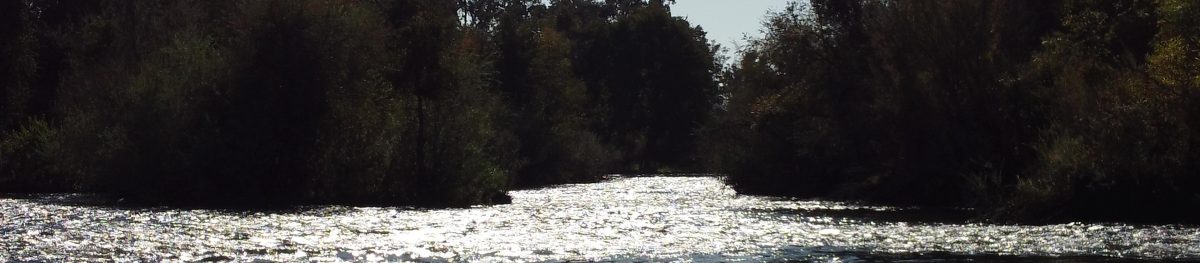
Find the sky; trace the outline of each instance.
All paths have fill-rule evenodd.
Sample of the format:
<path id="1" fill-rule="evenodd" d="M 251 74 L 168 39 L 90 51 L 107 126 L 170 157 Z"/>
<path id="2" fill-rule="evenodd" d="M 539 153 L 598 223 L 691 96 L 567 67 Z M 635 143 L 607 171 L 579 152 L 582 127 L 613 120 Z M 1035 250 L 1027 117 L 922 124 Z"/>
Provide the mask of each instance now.
<path id="1" fill-rule="evenodd" d="M 671 6 L 671 11 L 674 15 L 684 17 L 694 25 L 700 25 L 708 34 L 708 38 L 719 43 L 724 47 L 732 51 L 736 47 L 735 43 L 745 43 L 742 35 L 749 35 L 755 37 L 761 37 L 762 21 L 769 10 L 780 10 L 786 6 L 788 0 L 676 0 L 675 4 Z"/>

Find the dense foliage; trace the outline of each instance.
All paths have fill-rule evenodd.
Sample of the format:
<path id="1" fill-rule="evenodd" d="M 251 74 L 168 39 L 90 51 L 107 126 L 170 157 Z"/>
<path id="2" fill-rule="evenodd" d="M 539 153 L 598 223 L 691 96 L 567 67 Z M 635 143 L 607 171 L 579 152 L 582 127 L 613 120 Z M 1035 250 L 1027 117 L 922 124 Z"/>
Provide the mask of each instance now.
<path id="1" fill-rule="evenodd" d="M 1029 220 L 1198 220 L 1187 208 L 1200 207 L 1200 147 L 1193 147 L 1200 136 L 1198 82 L 1200 59 L 1200 5 L 1193 1 L 1114 0 L 1106 1 L 816 1 L 795 4 L 768 17 L 766 38 L 754 40 L 722 77 L 728 102 L 706 134 L 723 153 L 712 154 L 716 168 L 728 173 L 730 184 L 743 193 L 845 198 L 889 203 L 980 207 L 994 218 Z"/>
<path id="2" fill-rule="evenodd" d="M 3 100 L 0 111 L 0 192 L 91 191 L 108 192 L 135 202 L 187 205 L 278 205 L 312 203 L 391 204 L 457 206 L 504 201 L 503 192 L 511 187 L 594 181 L 605 173 L 641 167 L 634 162 L 650 155 L 656 166 L 690 166 L 695 132 L 705 120 L 715 92 L 713 53 L 702 31 L 671 15 L 663 1 L 571 1 L 313 0 L 151 0 L 147 1 L 3 0 L 1 10 Z M 626 121 L 625 115 L 651 112 L 683 113 L 687 118 L 657 116 L 655 120 Z M 615 63 L 634 50 L 654 59 Z M 638 74 L 608 75 L 616 66 Z M 691 96 L 663 101 L 673 93 Z M 654 44 L 622 43 L 630 38 Z M 630 85 L 648 76 L 656 81 Z"/>
<path id="3" fill-rule="evenodd" d="M 268 205 L 328 203 L 458 206 L 505 201 L 506 189 L 598 180 L 605 173 L 720 172 L 741 193 L 848 199 L 897 204 L 976 207 L 990 218 L 1025 220 L 1200 220 L 1183 208 L 1200 206 L 1200 133 L 1200 3 L 1185 0 L 925 1 L 873 0 L 814 0 L 793 4 L 766 17 L 766 37 L 751 40 L 728 66 L 701 29 L 670 13 L 671 1 L 653 0 L 218 0 L 0 0 L 0 183 L 0 192 L 99 191 L 140 202 L 188 205 Z"/>

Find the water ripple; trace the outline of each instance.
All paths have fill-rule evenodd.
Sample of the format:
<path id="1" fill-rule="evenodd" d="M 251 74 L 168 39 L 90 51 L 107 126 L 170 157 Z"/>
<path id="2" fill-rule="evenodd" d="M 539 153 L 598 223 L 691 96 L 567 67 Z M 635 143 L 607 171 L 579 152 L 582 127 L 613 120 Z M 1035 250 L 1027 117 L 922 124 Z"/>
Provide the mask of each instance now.
<path id="1" fill-rule="evenodd" d="M 587 261 L 769 261 L 786 260 L 834 262 L 901 258 L 920 260 L 1020 257 L 1110 258 L 1200 260 L 1200 228 L 1168 225 L 1142 226 L 1115 224 L 1065 224 L 1037 226 L 953 223 L 962 220 L 902 220 L 932 213 L 891 207 L 860 206 L 846 203 L 739 196 L 714 177 L 634 177 L 613 179 L 605 182 L 512 192 L 513 205 L 443 210 L 392 208 L 321 207 L 271 212 L 237 212 L 210 210 L 130 209 L 61 202 L 62 196 L 0 200 L 0 261 L 430 261 L 434 262 Z"/>

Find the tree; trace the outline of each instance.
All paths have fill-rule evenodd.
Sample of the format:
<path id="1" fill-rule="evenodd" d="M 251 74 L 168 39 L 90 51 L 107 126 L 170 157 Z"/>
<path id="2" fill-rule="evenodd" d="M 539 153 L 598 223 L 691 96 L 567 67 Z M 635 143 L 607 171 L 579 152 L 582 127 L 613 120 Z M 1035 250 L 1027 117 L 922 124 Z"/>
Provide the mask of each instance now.
<path id="1" fill-rule="evenodd" d="M 656 172 L 661 168 L 684 168 L 694 164 L 695 136 L 701 124 L 706 122 L 716 101 L 716 84 L 714 76 L 717 71 L 714 50 L 709 45 L 702 30 L 691 26 L 684 19 L 672 17 L 665 6 L 650 5 L 618 18 L 616 22 L 600 29 L 595 35 L 583 40 L 581 55 L 577 57 L 581 77 L 588 83 L 590 95 L 604 117 L 603 123 L 597 123 L 605 141 L 618 147 L 628 165 L 626 170 L 639 172 Z"/>
<path id="2" fill-rule="evenodd" d="M 31 86 L 37 70 L 36 38 L 33 31 L 32 14 L 24 0 L 5 0 L 0 3 L 0 20 L 0 38 L 5 39 L 0 45 L 0 99 L 0 134 L 5 133 L 19 126 L 28 115 L 30 98 L 32 94 Z"/>

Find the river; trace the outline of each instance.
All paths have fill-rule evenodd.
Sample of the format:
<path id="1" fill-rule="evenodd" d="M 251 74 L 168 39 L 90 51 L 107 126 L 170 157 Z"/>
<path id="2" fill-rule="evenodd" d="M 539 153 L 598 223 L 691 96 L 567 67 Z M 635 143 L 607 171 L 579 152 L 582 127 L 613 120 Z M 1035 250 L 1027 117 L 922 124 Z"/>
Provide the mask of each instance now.
<path id="1" fill-rule="evenodd" d="M 738 196 L 718 178 L 707 177 L 615 177 L 603 182 L 511 192 L 513 204 L 462 209 L 429 209 L 358 207 L 309 207 L 286 211 L 257 212 L 158 208 L 123 208 L 79 203 L 80 196 L 62 195 L 0 199 L 0 261 L 433 261 L 500 262 L 523 261 L 669 261 L 713 262 L 736 261 L 798 261 L 841 262 L 905 260 L 1063 261 L 1200 260 L 1200 226 L 1103 224 L 1010 225 L 966 223 L 950 212 L 746 196 Z"/>

